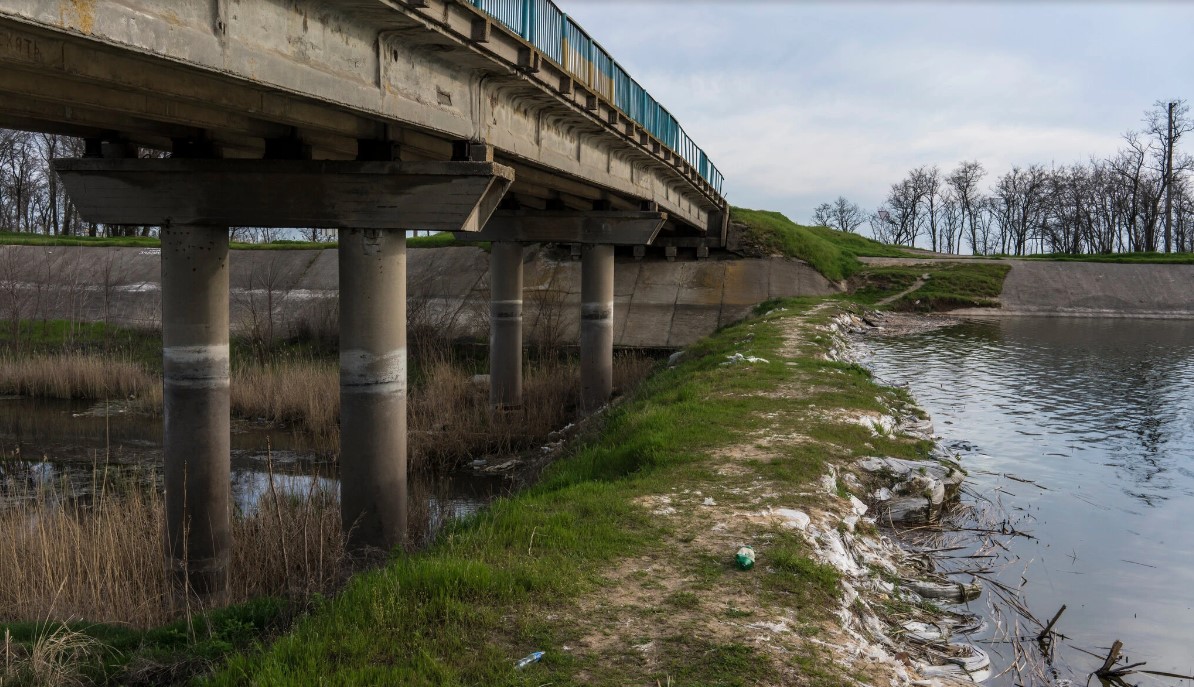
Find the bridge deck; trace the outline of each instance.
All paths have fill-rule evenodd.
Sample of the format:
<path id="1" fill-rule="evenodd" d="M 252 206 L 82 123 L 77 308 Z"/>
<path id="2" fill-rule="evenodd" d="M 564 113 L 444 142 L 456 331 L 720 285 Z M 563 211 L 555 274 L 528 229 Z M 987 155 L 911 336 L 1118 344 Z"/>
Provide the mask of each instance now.
<path id="1" fill-rule="evenodd" d="M 509 2 L 436 0 L 409 3 L 373 0 L 178 3 L 166 0 L 91 0 L 84 2 L 9 0 L 0 9 L 0 125 L 96 138 L 119 137 L 142 146 L 168 150 L 182 141 L 206 140 L 228 157 L 306 157 L 349 160 L 358 156 L 362 141 L 396 143 L 401 161 L 451 160 L 455 141 L 483 141 L 495 147 L 496 161 L 516 170 L 511 194 L 522 208 L 637 210 L 650 201 L 670 216 L 665 234 L 701 235 L 720 232 L 725 204 L 719 192 L 720 175 L 675 123 L 675 131 L 604 51 L 567 19 L 559 24 L 560 50 L 553 50 L 550 40 L 501 17 Z"/>

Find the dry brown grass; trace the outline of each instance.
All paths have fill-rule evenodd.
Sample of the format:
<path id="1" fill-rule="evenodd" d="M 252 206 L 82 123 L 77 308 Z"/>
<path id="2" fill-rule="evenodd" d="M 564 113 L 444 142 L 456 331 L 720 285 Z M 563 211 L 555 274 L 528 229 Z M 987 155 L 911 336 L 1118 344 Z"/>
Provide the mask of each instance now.
<path id="1" fill-rule="evenodd" d="M 134 487 L 119 493 L 104 485 L 88 504 L 44 488 L 14 500 L 0 514 L 0 621 L 40 619 L 130 624 L 135 627 L 157 627 L 180 616 L 185 610 L 174 603 L 163 559 L 164 503 L 157 491 Z M 300 496 L 286 496 L 271 490 L 255 513 L 235 517 L 230 600 L 234 603 L 264 596 L 304 598 L 313 593 L 335 591 L 347 575 L 338 504 L 334 495 L 316 491 Z M 21 488 L 11 484 L 2 486 L 11 493 Z"/>
<path id="2" fill-rule="evenodd" d="M 472 383 L 470 374 L 445 356 L 424 363 L 423 384 L 411 391 L 409 415 L 409 447 L 411 464 L 417 468 L 440 468 L 475 457 L 516 452 L 546 441 L 549 435 L 575 419 L 579 388 L 579 370 L 575 360 L 546 359 L 529 366 L 524 375 L 523 406 L 520 410 L 494 413 L 490 410 L 487 386 Z M 654 362 L 640 355 L 622 355 L 615 359 L 615 386 L 621 389 L 631 388 L 645 378 Z"/>
<path id="3" fill-rule="evenodd" d="M 155 396 L 160 400 L 160 378 L 147 372 L 142 365 L 130 361 L 114 360 L 100 355 L 81 353 L 64 353 L 15 356 L 7 354 L 0 356 L 0 393 L 59 399 L 126 399 L 132 397 Z"/>
<path id="4" fill-rule="evenodd" d="M 472 383 L 472 374 L 445 349 L 433 349 L 420 360 L 421 382 L 409 391 L 410 463 L 413 469 L 436 468 L 472 457 L 523 450 L 576 418 L 579 371 L 576 359 L 547 358 L 526 366 L 523 409 L 494 415 L 489 408 L 487 388 Z M 339 372 L 335 362 L 298 357 L 236 365 L 231 379 L 231 409 L 234 417 L 307 434 L 318 450 L 334 451 L 339 439 Z M 135 363 L 109 360 L 97 355 L 65 353 L 19 357 L 0 357 L 0 393 L 67 399 L 136 399 L 136 408 L 147 413 L 160 413 L 162 398 L 161 379 Z M 652 361 L 642 355 L 629 354 L 615 357 L 615 387 L 631 389 L 651 371 Z"/>
<path id="5" fill-rule="evenodd" d="M 318 446 L 333 447 L 338 439 L 339 395 L 339 372 L 336 363 L 307 359 L 294 359 L 261 364 L 255 363 L 240 366 L 232 373 L 231 388 L 231 409 L 234 416 L 250 420 L 262 420 L 272 425 L 297 429 L 310 435 Z"/>
<path id="6" fill-rule="evenodd" d="M 8 684 L 62 687 L 81 687 L 88 684 L 79 670 L 92 656 L 104 653 L 106 648 L 95 638 L 62 625 L 52 631 L 42 634 L 28 649 L 13 643 L 9 631 L 5 630 L 4 640 L 0 647 L 4 663 L 0 667 L 0 687 Z"/>

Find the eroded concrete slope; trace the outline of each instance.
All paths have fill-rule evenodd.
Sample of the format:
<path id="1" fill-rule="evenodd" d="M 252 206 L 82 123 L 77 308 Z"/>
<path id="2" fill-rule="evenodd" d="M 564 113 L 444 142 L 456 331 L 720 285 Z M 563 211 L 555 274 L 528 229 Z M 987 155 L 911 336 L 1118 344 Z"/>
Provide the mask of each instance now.
<path id="1" fill-rule="evenodd" d="M 620 256 L 615 263 L 615 346 L 668 348 L 684 346 L 747 314 L 754 305 L 772 297 L 827 295 L 841 290 L 802 261 L 778 258 L 689 261 L 640 261 Z M 160 326 L 160 253 L 157 249 L 72 247 L 0 246 L 0 308 L 8 318 L 17 312 L 22 319 L 58 318 L 152 327 Z M 232 251 L 230 271 L 233 329 L 240 331 L 270 327 L 277 337 L 303 330 L 333 334 L 337 326 L 338 263 L 336 250 Z M 453 336 L 485 339 L 488 335 L 488 253 L 475 247 L 410 249 L 408 253 L 408 318 L 413 333 L 422 330 Z M 575 342 L 579 327 L 580 263 L 559 252 L 531 246 L 525 253 L 524 324 L 527 341 L 554 344 Z"/>
<path id="2" fill-rule="evenodd" d="M 1194 318 L 1194 265 L 1160 265 L 1027 261 L 1014 261 L 1005 283 L 1001 299 L 1002 311 L 1007 314 L 1025 314 L 1075 316 L 1114 316 L 1164 318 Z"/>

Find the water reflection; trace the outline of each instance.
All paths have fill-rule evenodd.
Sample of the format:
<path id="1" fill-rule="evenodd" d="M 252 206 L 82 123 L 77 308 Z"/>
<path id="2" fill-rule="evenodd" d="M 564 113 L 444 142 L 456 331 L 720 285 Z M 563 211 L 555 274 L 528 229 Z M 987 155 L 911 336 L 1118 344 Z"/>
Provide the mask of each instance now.
<path id="1" fill-rule="evenodd" d="M 1010 544 L 1021 566 L 1005 574 L 1014 588 L 1027 565 L 1027 598 L 1037 615 L 1051 615 L 1062 603 L 1069 606 L 1061 629 L 1082 647 L 1099 647 L 1121 638 L 1135 660 L 1146 660 L 1150 669 L 1194 675 L 1194 547 L 1188 546 L 1194 529 L 1194 457 L 1194 323 L 1138 320 L 1012 318 L 972 323 L 915 336 L 871 341 L 871 365 L 882 382 L 905 384 L 933 417 L 937 432 L 960 448 L 973 487 L 984 495 L 1000 490 L 1003 503 L 1031 518 L 1036 541 L 1017 539 Z M 1080 672 L 1092 670 L 1091 658 L 1076 653 L 1070 658 Z M 1007 472 L 1045 486 L 1041 490 L 1002 477 Z"/>
<path id="2" fill-rule="evenodd" d="M 9 397 L 0 397 L 0 507 L 16 498 L 29 498 L 39 493 L 86 503 L 96 491 L 128 485 L 150 485 L 161 490 L 161 419 L 137 413 L 120 403 L 102 404 Z M 336 462 L 331 456 L 308 445 L 302 436 L 283 431 L 271 431 L 240 423 L 233 429 L 231 462 L 233 503 L 240 513 L 253 513 L 273 490 L 282 498 L 339 490 Z M 442 519 L 467 515 L 510 489 L 504 479 L 462 474 L 410 480 L 412 498 L 430 513 L 430 528 L 438 528 Z"/>

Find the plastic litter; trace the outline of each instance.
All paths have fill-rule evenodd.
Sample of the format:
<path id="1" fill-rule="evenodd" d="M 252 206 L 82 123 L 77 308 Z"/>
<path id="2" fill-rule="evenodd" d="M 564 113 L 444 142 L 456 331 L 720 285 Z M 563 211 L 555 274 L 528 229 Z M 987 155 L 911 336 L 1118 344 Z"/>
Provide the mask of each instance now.
<path id="1" fill-rule="evenodd" d="M 545 655 L 545 651 L 536 651 L 519 660 L 514 667 L 517 669 L 521 669 L 533 663 L 539 662 Z"/>
<path id="2" fill-rule="evenodd" d="M 754 566 L 755 560 L 755 553 L 752 547 L 748 546 L 741 546 L 738 550 L 735 556 L 736 562 L 740 569 L 745 570 L 749 570 Z"/>
<path id="3" fill-rule="evenodd" d="M 752 356 L 745 356 L 740 353 L 736 353 L 730 356 L 727 356 L 727 361 L 720 364 L 723 366 L 745 363 L 754 364 L 760 363 L 767 364 L 770 362 L 766 359 Z"/>

